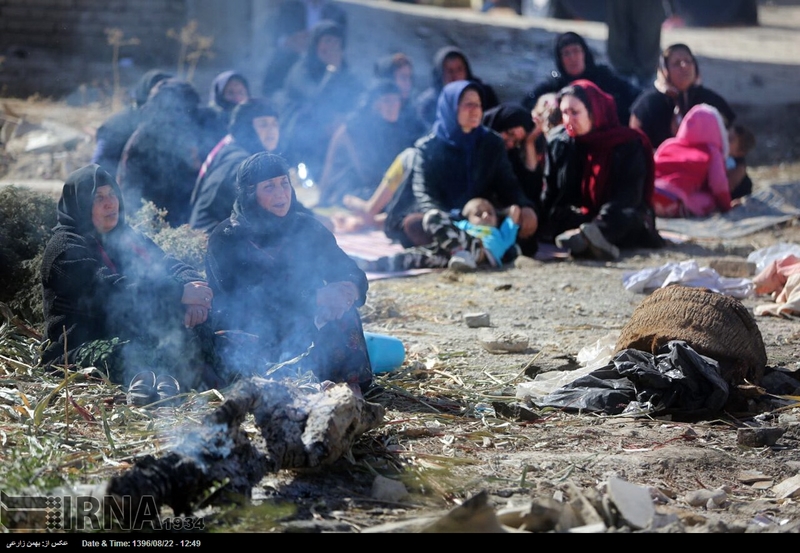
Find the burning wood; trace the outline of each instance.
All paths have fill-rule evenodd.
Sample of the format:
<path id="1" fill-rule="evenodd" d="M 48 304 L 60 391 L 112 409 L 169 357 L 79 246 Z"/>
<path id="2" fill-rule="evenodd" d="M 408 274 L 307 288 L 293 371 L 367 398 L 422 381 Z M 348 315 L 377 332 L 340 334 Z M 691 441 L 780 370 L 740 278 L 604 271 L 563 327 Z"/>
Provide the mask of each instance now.
<path id="1" fill-rule="evenodd" d="M 157 459 L 150 455 L 140 459 L 133 468 L 111 480 L 105 493 L 137 504 L 145 496 L 153 497 L 158 507 L 168 504 L 176 514 L 191 514 L 193 506 L 216 486 L 222 486 L 211 498 L 216 501 L 241 501 L 250 499 L 252 488 L 270 471 L 298 468 L 312 468 L 332 463 L 345 454 L 360 435 L 382 423 L 385 410 L 382 406 L 365 401 L 362 396 L 345 384 L 338 384 L 319 392 L 312 393 L 283 381 L 254 377 L 240 382 L 221 406 L 207 416 L 202 425 L 187 432 L 182 440 L 166 455 Z M 248 414 L 252 414 L 264 443 L 251 441 L 241 426 Z"/>

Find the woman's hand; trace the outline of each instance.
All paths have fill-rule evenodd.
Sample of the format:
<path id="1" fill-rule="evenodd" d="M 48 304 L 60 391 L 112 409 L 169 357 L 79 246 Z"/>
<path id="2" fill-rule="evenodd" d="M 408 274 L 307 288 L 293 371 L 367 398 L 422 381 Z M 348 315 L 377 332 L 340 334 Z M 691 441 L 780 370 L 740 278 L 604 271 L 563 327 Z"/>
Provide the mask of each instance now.
<path id="1" fill-rule="evenodd" d="M 208 317 L 208 309 L 198 305 L 187 305 L 185 309 L 185 314 L 184 323 L 187 328 L 193 328 L 198 325 L 204 323 Z"/>
<path id="2" fill-rule="evenodd" d="M 520 224 L 521 218 L 521 209 L 518 205 L 514 204 L 508 208 L 508 216 L 511 221 L 518 225 Z"/>
<path id="3" fill-rule="evenodd" d="M 538 218 L 534 210 L 530 207 L 523 207 L 520 211 L 520 218 L 521 216 L 519 235 L 523 238 L 528 238 L 534 235 L 538 227 Z"/>
<path id="4" fill-rule="evenodd" d="M 187 306 L 197 306 L 205 308 L 206 310 L 210 309 L 213 298 L 213 292 L 204 281 L 193 281 L 184 285 L 184 290 L 181 303 Z"/>
<path id="5" fill-rule="evenodd" d="M 328 284 L 324 287 L 317 290 L 316 298 L 317 308 L 317 317 L 321 323 L 325 323 L 331 320 L 340 319 L 354 304 L 358 298 L 358 288 L 354 283 L 345 281 Z"/>

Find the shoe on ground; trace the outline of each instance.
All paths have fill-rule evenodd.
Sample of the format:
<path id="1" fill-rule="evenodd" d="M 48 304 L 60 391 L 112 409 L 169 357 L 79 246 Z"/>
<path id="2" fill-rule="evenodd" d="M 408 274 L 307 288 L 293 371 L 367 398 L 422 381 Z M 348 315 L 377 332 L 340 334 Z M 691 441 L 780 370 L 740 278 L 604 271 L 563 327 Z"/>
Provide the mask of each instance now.
<path id="1" fill-rule="evenodd" d="M 469 252 L 465 250 L 461 250 L 452 254 L 451 258 L 448 262 L 448 268 L 453 271 L 458 272 L 474 272 L 477 268 L 477 264 L 473 255 Z"/>
<path id="2" fill-rule="evenodd" d="M 607 240 L 598 226 L 594 223 L 585 223 L 580 226 L 581 234 L 585 237 L 588 242 L 589 248 L 593 256 L 598 259 L 609 260 L 617 260 L 620 256 L 620 251 L 618 247 Z"/>
<path id="3" fill-rule="evenodd" d="M 158 375 L 156 382 L 156 390 L 159 400 L 168 400 L 179 395 L 180 391 L 180 386 L 177 380 L 173 377 L 169 375 Z M 164 402 L 168 404 L 172 402 Z"/>
<path id="4" fill-rule="evenodd" d="M 558 235 L 555 239 L 555 244 L 560 248 L 568 250 L 573 255 L 582 255 L 589 251 L 589 242 L 585 236 L 577 229 L 566 231 Z"/>
<path id="5" fill-rule="evenodd" d="M 128 405 L 137 406 L 141 406 L 148 405 L 158 400 L 159 396 L 156 389 L 156 376 L 154 372 L 150 371 L 144 371 L 135 375 L 128 386 L 127 401 Z"/>

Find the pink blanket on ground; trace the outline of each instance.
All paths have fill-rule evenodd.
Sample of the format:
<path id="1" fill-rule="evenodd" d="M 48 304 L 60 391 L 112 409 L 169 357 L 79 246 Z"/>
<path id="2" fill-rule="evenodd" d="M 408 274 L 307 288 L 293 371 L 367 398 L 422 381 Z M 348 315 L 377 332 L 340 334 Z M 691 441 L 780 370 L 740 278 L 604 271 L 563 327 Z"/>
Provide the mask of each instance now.
<path id="1" fill-rule="evenodd" d="M 403 247 L 398 243 L 392 242 L 380 229 L 356 233 L 334 233 L 338 244 L 349 256 L 370 260 L 374 260 L 381 257 L 395 254 L 403 251 Z M 383 279 L 417 275 L 431 272 L 433 269 L 412 269 L 407 271 L 395 272 L 366 272 L 369 281 Z"/>
<path id="2" fill-rule="evenodd" d="M 404 248 L 398 243 L 392 242 L 380 229 L 355 233 L 334 233 L 339 246 L 350 256 L 370 260 L 402 252 Z M 553 245 L 540 243 L 535 259 L 542 261 L 564 260 L 568 258 L 568 252 Z M 417 275 L 431 272 L 439 269 L 412 269 L 399 272 L 366 272 L 369 281 L 375 280 Z"/>

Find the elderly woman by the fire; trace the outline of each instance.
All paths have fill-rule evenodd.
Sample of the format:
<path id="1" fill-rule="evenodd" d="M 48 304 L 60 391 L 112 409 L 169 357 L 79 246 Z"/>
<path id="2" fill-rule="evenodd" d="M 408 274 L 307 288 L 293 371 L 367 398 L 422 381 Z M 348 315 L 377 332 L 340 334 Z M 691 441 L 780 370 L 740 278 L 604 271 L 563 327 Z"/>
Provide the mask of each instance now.
<path id="1" fill-rule="evenodd" d="M 177 393 L 182 386 L 187 389 L 203 386 L 203 367 L 206 360 L 213 361 L 213 342 L 209 325 L 205 324 L 214 294 L 197 270 L 165 252 L 150 239 L 127 224 L 120 188 L 111 175 L 97 164 L 91 164 L 75 171 L 66 180 L 58 203 L 57 226 L 45 250 L 41 270 L 46 341 L 41 363 L 49 369 L 95 367 L 116 383 L 131 383 L 140 392 L 132 403 L 141 404 Z"/>
<path id="2" fill-rule="evenodd" d="M 312 216 L 298 211 L 298 204 L 288 174 L 290 169 L 283 157 L 263 152 L 252 155 L 241 163 L 237 172 L 237 196 L 230 218 L 220 223 L 210 235 L 206 260 L 206 271 L 215 296 L 212 318 L 217 337 L 217 348 L 229 379 L 251 374 L 286 376 L 311 372 L 321 381 L 344 382 L 364 390 L 372 383 L 372 373 L 358 307 L 364 304 L 368 287 L 366 275 L 339 247 L 332 233 Z M 270 370 L 287 360 L 290 373 L 275 373 Z"/>

